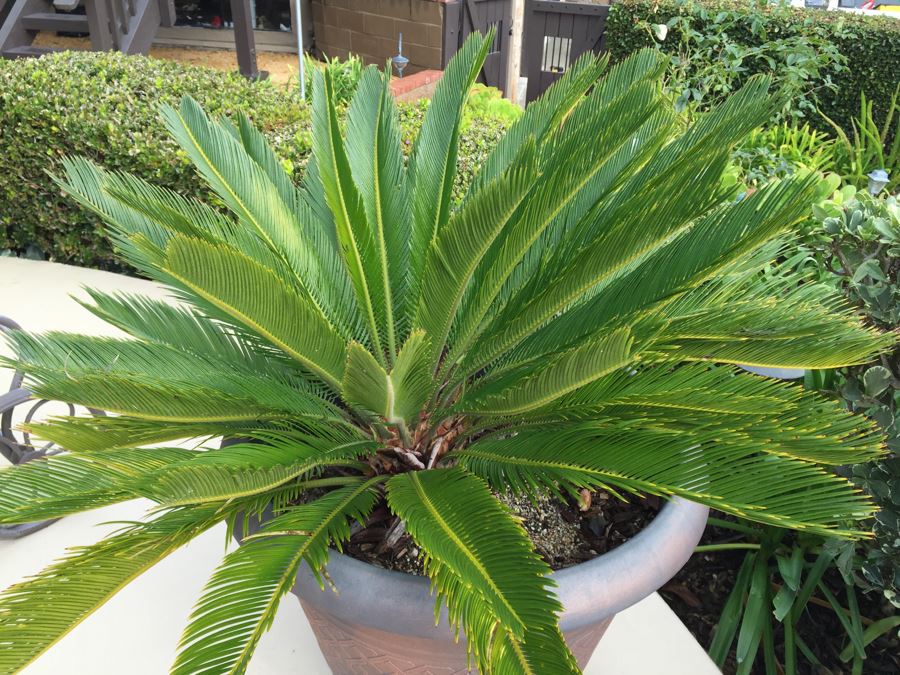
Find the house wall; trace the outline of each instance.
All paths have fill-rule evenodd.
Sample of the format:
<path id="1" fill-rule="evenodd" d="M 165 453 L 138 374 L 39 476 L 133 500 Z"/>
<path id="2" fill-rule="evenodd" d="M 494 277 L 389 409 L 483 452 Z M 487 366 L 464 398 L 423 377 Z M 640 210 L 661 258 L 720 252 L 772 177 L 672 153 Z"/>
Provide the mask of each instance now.
<path id="1" fill-rule="evenodd" d="M 312 12 L 316 50 L 328 57 L 346 58 L 352 53 L 362 57 L 366 64 L 384 65 L 385 61 L 397 54 L 399 33 L 403 33 L 403 54 L 411 61 L 404 74 L 442 67 L 442 49 L 445 0 L 312 0 Z"/>

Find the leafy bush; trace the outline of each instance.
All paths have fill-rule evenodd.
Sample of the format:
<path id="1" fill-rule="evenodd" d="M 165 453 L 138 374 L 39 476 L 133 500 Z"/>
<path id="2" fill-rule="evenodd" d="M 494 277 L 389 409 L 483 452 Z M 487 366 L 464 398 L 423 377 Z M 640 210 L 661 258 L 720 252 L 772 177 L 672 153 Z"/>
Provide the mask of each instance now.
<path id="1" fill-rule="evenodd" d="M 489 87 L 477 82 L 469 96 L 464 115 L 462 129 L 467 129 L 483 119 L 497 119 L 507 126 L 511 126 L 523 113 L 523 109 L 502 96 L 502 92 L 494 87 Z"/>
<path id="2" fill-rule="evenodd" d="M 129 171 L 190 196 L 204 197 L 209 194 L 184 155 L 166 131 L 158 113 L 159 104 L 176 103 L 185 95 L 191 95 L 215 115 L 247 114 L 265 130 L 306 119 L 306 111 L 296 99 L 267 82 L 250 82 L 236 74 L 142 57 L 128 57 L 119 53 L 63 52 L 36 59 L 0 60 L 0 207 L 0 249 L 24 250 L 31 244 L 58 261 L 121 270 L 103 233 L 100 221 L 62 196 L 46 173 L 59 170 L 60 157 L 75 154 L 89 157 L 113 170 Z"/>
<path id="3" fill-rule="evenodd" d="M 838 140 L 835 157 L 835 169 L 845 181 L 861 189 L 867 185 L 869 172 L 882 168 L 887 171 L 889 178 L 886 188 L 889 192 L 900 186 L 900 99 L 900 84 L 898 86 L 883 117 L 883 121 L 880 126 L 875 119 L 872 101 L 867 98 L 864 92 L 861 96 L 859 114 L 851 120 L 851 128 L 847 131 L 829 119 Z"/>
<path id="4" fill-rule="evenodd" d="M 739 173 L 745 184 L 756 187 L 766 184 L 774 178 L 783 178 L 793 174 L 798 170 L 834 171 L 835 165 L 835 142 L 822 132 L 811 129 L 807 123 L 799 126 L 786 122 L 781 124 L 753 131 L 736 149 L 732 154 L 732 161 L 739 169 Z"/>
<path id="5" fill-rule="evenodd" d="M 160 104 L 177 103 L 183 95 L 191 95 L 213 114 L 233 117 L 238 111 L 249 115 L 263 130 L 295 181 L 301 179 L 311 148 L 310 122 L 306 107 L 295 95 L 266 82 L 252 83 L 238 75 L 166 61 L 108 53 L 65 52 L 36 59 L 0 60 L 0 227 L 0 252 L 26 253 L 67 263 L 117 271 L 129 271 L 114 255 L 99 218 L 61 195 L 47 171 L 57 171 L 63 155 L 82 154 L 114 170 L 128 171 L 188 196 L 209 198 L 211 194 L 167 132 L 158 113 Z M 490 111 L 463 132 L 455 192 L 459 199 L 494 143 L 498 142 L 507 124 Z M 428 103 L 400 105 L 403 134 L 408 141 L 416 135 Z M 328 70 L 343 73 L 342 61 Z"/>
<path id="6" fill-rule="evenodd" d="M 895 197 L 872 197 L 847 185 L 831 199 L 815 207 L 815 219 L 807 232 L 799 254 L 823 279 L 835 285 L 878 326 L 895 331 L 900 325 L 900 204 Z M 854 466 L 853 475 L 882 507 L 875 520 L 876 541 L 873 546 L 864 546 L 862 573 L 871 586 L 881 591 L 900 609 L 900 413 L 900 350 L 896 350 L 873 362 L 843 369 L 808 374 L 808 384 L 843 400 L 850 411 L 863 413 L 875 421 L 885 435 L 890 457 L 868 464 Z"/>
<path id="7" fill-rule="evenodd" d="M 892 65 L 900 62 L 900 22 L 890 18 L 859 15 L 842 12 L 819 12 L 792 8 L 759 0 L 622 0 L 611 8 L 606 32 L 607 46 L 614 59 L 619 59 L 639 48 L 656 44 L 671 56 L 678 58 L 684 43 L 679 31 L 687 25 L 703 36 L 692 55 L 703 63 L 685 64 L 692 73 L 712 72 L 710 87 L 715 95 L 721 94 L 717 84 L 726 81 L 738 85 L 750 75 L 761 70 L 781 73 L 778 78 L 795 90 L 812 92 L 799 101 L 800 109 L 817 128 L 830 132 L 830 126 L 819 116 L 809 113 L 809 103 L 813 102 L 827 115 L 845 129 L 851 129 L 851 120 L 858 110 L 860 97 L 864 91 L 874 105 L 877 119 L 882 122 L 900 78 L 900 71 Z M 818 58 L 802 47 L 803 39 L 822 50 L 827 59 L 820 68 Z M 671 23 L 670 34 L 660 42 L 653 34 L 653 25 Z M 800 63 L 781 47 L 792 44 L 799 46 Z M 835 50 L 842 57 L 839 63 L 834 57 Z M 721 53 L 715 50 L 718 43 L 725 49 Z M 724 32 L 716 20 L 729 28 Z M 768 44 L 777 44 L 774 53 Z M 808 86 L 802 80 L 811 77 Z"/>
<path id="8" fill-rule="evenodd" d="M 307 102 L 312 100 L 312 85 L 315 73 L 320 70 L 327 69 L 334 83 L 336 103 L 340 106 L 348 105 L 357 88 L 363 72 L 364 64 L 361 58 L 352 54 L 347 59 L 343 60 L 337 57 L 327 58 L 323 61 L 318 60 L 308 54 L 304 54 L 306 89 Z"/>
<path id="9" fill-rule="evenodd" d="M 320 575 L 330 555 L 377 507 L 404 526 L 424 555 L 424 569 L 460 629 L 480 672 L 574 673 L 579 670 L 558 629 L 559 606 L 545 565 L 520 523 L 495 495 L 508 490 L 534 499 L 602 488 L 624 494 L 678 495 L 769 524 L 854 538 L 854 523 L 872 514 L 870 500 L 821 466 L 868 460 L 881 450 L 873 424 L 816 394 L 740 371 L 734 364 L 821 368 L 863 363 L 894 344 L 895 337 L 864 326 L 831 287 L 806 284 L 788 270 L 761 281 L 783 237 L 805 214 L 821 189 L 818 175 L 799 173 L 734 202 L 719 189 L 730 149 L 778 107 L 759 77 L 689 128 L 660 94 L 665 61 L 657 50 L 641 50 L 606 76 L 601 59 L 583 58 L 493 146 L 459 205 L 452 196 L 463 104 L 494 39 L 473 34 L 450 63 L 404 165 L 403 145 L 382 74 L 371 68 L 363 76 L 342 134 L 330 74 L 315 81 L 312 167 L 299 190 L 247 119 L 235 130 L 214 122 L 190 98 L 166 113 L 172 132 L 228 211 L 224 213 L 81 159 L 68 161 L 64 187 L 71 196 L 105 216 L 127 261 L 149 276 L 178 290 L 189 306 L 94 292 L 94 311 L 135 338 L 122 340 L 67 334 L 9 334 L 14 357 L 2 361 L 27 373 L 35 395 L 117 411 L 114 417 L 56 419 L 27 425 L 36 436 L 57 441 L 70 452 L 0 472 L 0 523 L 30 522 L 143 496 L 158 502 L 150 519 L 81 549 L 0 596 L 0 625 L 0 670 L 15 673 L 135 576 L 215 524 L 272 508 L 275 516 L 221 563 L 189 621 L 173 673 L 241 672 L 304 561 Z M 223 437 L 234 444 L 199 451 L 155 445 L 182 437 Z"/>

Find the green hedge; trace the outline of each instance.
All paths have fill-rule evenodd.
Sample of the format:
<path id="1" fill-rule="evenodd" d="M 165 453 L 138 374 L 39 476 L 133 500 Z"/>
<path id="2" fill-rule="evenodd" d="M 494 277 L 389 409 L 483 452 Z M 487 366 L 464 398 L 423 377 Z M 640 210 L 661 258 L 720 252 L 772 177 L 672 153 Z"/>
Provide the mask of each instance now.
<path id="1" fill-rule="evenodd" d="M 846 68 L 833 76 L 835 90 L 821 89 L 817 95 L 820 109 L 844 128 L 850 128 L 850 119 L 859 112 L 860 93 L 864 91 L 879 113 L 887 108 L 900 79 L 900 20 L 887 17 L 878 17 L 768 5 L 750 0 L 623 0 L 612 7 L 607 24 L 606 43 L 613 59 L 618 60 L 640 47 L 651 45 L 655 42 L 645 24 L 666 24 L 672 17 L 683 16 L 696 17 L 702 8 L 715 12 L 724 10 L 741 12 L 746 18 L 733 38 L 749 47 L 756 46 L 774 34 L 782 37 L 814 35 L 832 40 L 846 60 Z M 671 33 L 660 45 L 663 50 L 674 50 L 678 45 L 678 36 Z M 824 130 L 832 130 L 823 119 L 810 119 L 812 123 Z"/>
<path id="2" fill-rule="evenodd" d="M 238 75 L 142 57 L 127 57 L 117 53 L 64 52 L 39 58 L 0 62 L 0 248 L 17 253 L 35 249 L 58 261 L 108 269 L 119 269 L 107 241 L 100 233 L 100 223 L 63 196 L 46 174 L 54 170 L 60 157 L 71 154 L 87 156 L 109 169 L 133 172 L 186 194 L 203 195 L 203 188 L 179 150 L 169 138 L 157 112 L 161 103 L 177 103 L 183 95 L 191 95 L 213 114 L 247 113 L 266 130 L 305 119 L 305 108 L 288 94 L 269 83 L 252 83 Z"/>
<path id="3" fill-rule="evenodd" d="M 33 59 L 0 62 L 0 254 L 32 254 L 61 262 L 122 272 L 98 219 L 80 208 L 58 190 L 49 176 L 64 155 L 85 155 L 108 169 L 128 171 L 184 194 L 204 198 L 209 195 L 182 153 L 168 136 L 157 112 L 161 103 L 177 103 L 184 94 L 196 98 L 211 115 L 247 114 L 262 128 L 289 169 L 299 179 L 310 149 L 309 116 L 304 103 L 298 97 L 268 82 L 252 83 L 237 75 L 194 66 L 115 53 L 64 52 Z M 490 117 L 471 125 L 463 135 L 456 194 L 460 194 L 505 130 L 504 120 Z M 401 123 L 408 148 L 420 125 L 426 104 L 401 105 Z"/>

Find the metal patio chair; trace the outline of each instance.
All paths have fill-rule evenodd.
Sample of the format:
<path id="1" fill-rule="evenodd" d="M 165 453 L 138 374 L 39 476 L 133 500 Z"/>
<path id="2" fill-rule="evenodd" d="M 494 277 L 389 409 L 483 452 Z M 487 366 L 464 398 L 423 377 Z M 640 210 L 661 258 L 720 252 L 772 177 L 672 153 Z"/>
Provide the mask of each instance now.
<path id="1" fill-rule="evenodd" d="M 0 395 L 0 455 L 15 466 L 62 451 L 51 442 L 36 448 L 29 433 L 24 431 L 15 432 L 13 418 L 15 412 L 25 410 L 24 423 L 30 422 L 38 411 L 50 401 L 43 399 L 36 399 L 23 384 L 25 374 L 17 370 L 13 376 L 9 391 Z M 20 538 L 44 528 L 53 523 L 56 519 L 15 525 L 0 525 L 0 540 Z M 0 316 L 0 332 L 22 329 L 16 322 L 6 317 Z M 75 415 L 75 405 L 66 404 L 70 415 Z M 104 415 L 102 411 L 89 409 L 90 413 L 97 416 Z"/>

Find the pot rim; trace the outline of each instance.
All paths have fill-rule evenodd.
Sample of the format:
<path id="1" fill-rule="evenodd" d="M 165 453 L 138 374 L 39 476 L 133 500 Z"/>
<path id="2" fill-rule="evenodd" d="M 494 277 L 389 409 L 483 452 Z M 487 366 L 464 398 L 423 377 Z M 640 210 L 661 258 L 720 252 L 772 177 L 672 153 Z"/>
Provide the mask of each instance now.
<path id="1" fill-rule="evenodd" d="M 675 575 L 690 557 L 706 526 L 708 507 L 676 497 L 664 506 L 649 525 L 622 545 L 589 561 L 554 572 L 549 576 L 558 584 L 554 590 L 564 608 L 560 621 L 562 631 L 571 631 L 609 618 L 653 593 Z M 334 590 L 326 586 L 323 592 L 308 566 L 304 563 L 299 570 L 293 592 L 305 603 L 340 620 L 355 624 L 363 624 L 383 631 L 430 639 L 440 637 L 435 631 L 435 601 L 428 578 L 381 568 L 332 550 L 326 569 Z M 446 608 L 442 607 L 439 624 L 449 626 Z"/>

